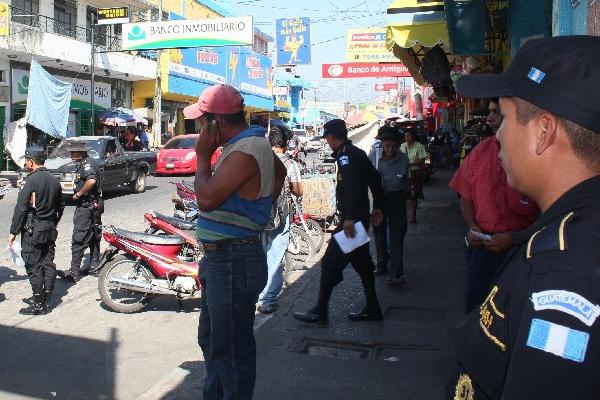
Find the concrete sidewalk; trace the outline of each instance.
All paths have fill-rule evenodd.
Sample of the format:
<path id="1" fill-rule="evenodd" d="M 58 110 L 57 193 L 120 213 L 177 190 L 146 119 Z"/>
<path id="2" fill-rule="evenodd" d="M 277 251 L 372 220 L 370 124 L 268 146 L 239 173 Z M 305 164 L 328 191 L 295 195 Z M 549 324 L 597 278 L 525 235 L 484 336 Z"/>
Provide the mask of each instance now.
<path id="1" fill-rule="evenodd" d="M 266 316 L 257 316 L 258 371 L 255 399 L 370 399 L 444 399 L 447 393 L 447 385 L 455 367 L 452 347 L 446 332 L 462 315 L 464 270 L 463 227 L 458 210 L 458 201 L 447 185 L 454 170 L 439 170 L 424 189 L 427 200 L 420 205 L 417 225 L 410 224 L 405 247 L 407 285 L 400 288 L 388 288 L 383 284 L 384 278 L 378 278 L 378 294 L 385 313 L 384 321 L 360 323 L 348 321 L 346 314 L 361 309 L 364 301 L 360 281 L 351 267 L 346 269 L 344 281 L 337 287 L 332 298 L 329 323 L 326 327 L 303 324 L 293 320 L 292 312 L 313 307 L 317 295 L 320 269 L 318 265 L 305 271 L 281 296 L 279 312 Z M 166 399 L 200 399 L 204 369 L 202 361 L 189 360 L 167 376 L 146 394 L 143 398 Z"/>

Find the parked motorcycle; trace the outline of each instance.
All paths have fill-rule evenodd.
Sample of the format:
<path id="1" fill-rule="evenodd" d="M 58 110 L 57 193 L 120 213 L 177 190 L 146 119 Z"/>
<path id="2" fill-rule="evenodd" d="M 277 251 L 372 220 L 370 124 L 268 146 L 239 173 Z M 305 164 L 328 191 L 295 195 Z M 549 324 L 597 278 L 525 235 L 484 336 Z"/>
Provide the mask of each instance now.
<path id="1" fill-rule="evenodd" d="M 175 297 L 181 303 L 182 299 L 198 298 L 201 286 L 198 276 L 198 263 L 181 253 L 187 242 L 181 236 L 165 235 L 153 235 L 127 231 L 110 226 L 104 227 L 103 236 L 110 246 L 103 254 L 103 259 L 110 256 L 110 261 L 101 271 L 98 282 L 98 289 L 103 302 L 111 310 L 122 313 L 135 313 L 144 309 L 153 297 L 166 295 Z"/>
<path id="2" fill-rule="evenodd" d="M 195 230 L 196 226 L 195 219 L 191 221 L 169 216 L 154 211 L 149 213 L 145 213 L 144 217 L 150 226 L 146 229 L 145 233 L 150 234 L 157 234 L 161 232 L 170 235 L 179 236 L 185 240 L 185 244 L 181 256 L 186 256 L 186 259 L 198 259 L 201 253 L 201 247 L 198 242 L 195 235 Z"/>

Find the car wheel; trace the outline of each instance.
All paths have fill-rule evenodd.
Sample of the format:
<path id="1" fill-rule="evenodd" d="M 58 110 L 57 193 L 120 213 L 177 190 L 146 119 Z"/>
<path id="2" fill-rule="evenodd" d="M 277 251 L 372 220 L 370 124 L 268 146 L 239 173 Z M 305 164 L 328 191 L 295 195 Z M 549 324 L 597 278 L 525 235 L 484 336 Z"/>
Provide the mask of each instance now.
<path id="1" fill-rule="evenodd" d="M 133 185 L 133 192 L 136 193 L 141 193 L 145 191 L 146 187 L 146 173 L 143 171 L 138 171 L 136 178 Z"/>

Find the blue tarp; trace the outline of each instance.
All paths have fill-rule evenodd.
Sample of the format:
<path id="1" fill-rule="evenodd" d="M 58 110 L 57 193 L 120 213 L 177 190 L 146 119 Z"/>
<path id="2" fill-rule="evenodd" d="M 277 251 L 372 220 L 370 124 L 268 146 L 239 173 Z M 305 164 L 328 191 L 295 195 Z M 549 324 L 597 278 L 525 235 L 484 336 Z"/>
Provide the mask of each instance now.
<path id="1" fill-rule="evenodd" d="M 27 123 L 56 138 L 65 138 L 67 129 L 72 86 L 71 83 L 62 82 L 52 76 L 42 68 L 42 66 L 33 58 L 30 69 L 30 77 L 27 104 Z"/>

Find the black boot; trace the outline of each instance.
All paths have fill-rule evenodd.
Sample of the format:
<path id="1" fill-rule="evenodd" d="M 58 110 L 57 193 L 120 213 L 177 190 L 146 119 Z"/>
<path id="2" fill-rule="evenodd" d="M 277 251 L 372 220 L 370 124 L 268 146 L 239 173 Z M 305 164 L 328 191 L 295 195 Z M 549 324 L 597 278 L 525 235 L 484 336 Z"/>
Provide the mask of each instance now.
<path id="1" fill-rule="evenodd" d="M 80 275 L 79 274 L 75 274 L 70 270 L 62 271 L 64 270 L 58 270 L 57 272 L 57 276 L 65 280 L 75 283 L 80 279 Z"/>
<path id="2" fill-rule="evenodd" d="M 380 321 L 384 318 L 377 297 L 376 292 L 374 287 L 367 289 L 365 289 L 366 305 L 360 312 L 356 313 L 352 313 L 348 315 L 348 318 L 353 321 Z"/>
<path id="3" fill-rule="evenodd" d="M 20 309 L 19 313 L 23 315 L 44 315 L 47 313 L 46 309 L 44 305 L 43 294 L 33 294 L 34 299 L 33 304 L 27 307 Z"/>

